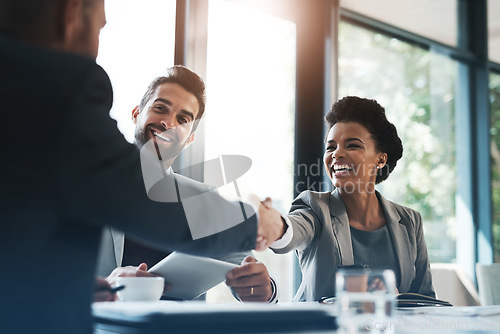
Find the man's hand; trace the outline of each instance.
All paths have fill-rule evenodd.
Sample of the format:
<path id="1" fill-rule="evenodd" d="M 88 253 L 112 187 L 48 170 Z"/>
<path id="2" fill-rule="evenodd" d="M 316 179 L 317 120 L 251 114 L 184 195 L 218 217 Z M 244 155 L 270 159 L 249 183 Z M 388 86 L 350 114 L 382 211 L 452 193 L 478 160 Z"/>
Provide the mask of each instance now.
<path id="1" fill-rule="evenodd" d="M 255 250 L 262 251 L 266 249 L 275 241 L 281 238 L 286 230 L 287 225 L 282 219 L 280 213 L 272 207 L 272 200 L 268 197 L 263 201 L 259 202 L 255 196 L 251 196 L 249 199 L 258 207 L 259 213 L 258 233 Z"/>
<path id="2" fill-rule="evenodd" d="M 230 287 L 235 291 L 239 298 L 243 301 L 266 302 L 271 299 L 273 293 L 271 285 L 271 280 L 265 264 L 258 262 L 254 257 L 247 256 L 242 262 L 240 267 L 234 269 L 229 272 L 226 277 L 226 285 Z"/>
<path id="3" fill-rule="evenodd" d="M 105 279 L 101 277 L 97 277 L 96 279 L 95 286 L 94 301 L 97 302 L 113 301 L 117 298 L 115 294 L 111 292 L 111 287 L 109 283 Z"/>
<path id="4" fill-rule="evenodd" d="M 146 263 L 141 263 L 138 267 L 133 266 L 119 267 L 113 270 L 113 271 L 106 279 L 109 284 L 112 285 L 114 284 L 117 277 L 155 277 L 160 276 L 149 272 L 148 271 L 148 267 Z M 171 285 L 165 282 L 164 293 L 165 293 L 171 290 Z"/>

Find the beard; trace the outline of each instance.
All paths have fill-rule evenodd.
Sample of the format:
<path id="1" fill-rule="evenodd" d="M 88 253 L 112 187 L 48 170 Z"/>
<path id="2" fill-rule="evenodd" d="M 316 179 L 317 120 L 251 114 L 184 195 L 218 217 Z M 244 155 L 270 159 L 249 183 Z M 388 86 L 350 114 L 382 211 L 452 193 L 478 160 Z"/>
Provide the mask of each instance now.
<path id="1" fill-rule="evenodd" d="M 147 142 L 153 141 L 153 145 L 147 145 L 146 147 L 150 148 L 154 147 L 156 152 L 151 152 L 149 153 L 157 155 L 158 159 L 165 162 L 172 161 L 177 157 L 186 145 L 187 138 L 181 143 L 175 131 L 170 129 L 162 132 L 165 136 L 172 140 L 168 142 L 154 134 L 149 125 L 144 128 L 140 128 L 135 130 L 135 143 L 141 150 Z"/>

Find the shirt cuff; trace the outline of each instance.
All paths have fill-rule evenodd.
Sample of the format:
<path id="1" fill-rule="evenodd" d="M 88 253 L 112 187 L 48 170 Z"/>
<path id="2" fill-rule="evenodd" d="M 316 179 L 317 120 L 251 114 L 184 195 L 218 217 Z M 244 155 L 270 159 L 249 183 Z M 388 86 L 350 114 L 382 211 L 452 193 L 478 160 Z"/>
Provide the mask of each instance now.
<path id="1" fill-rule="evenodd" d="M 291 225 L 291 223 L 288 217 L 286 216 L 281 216 L 287 225 L 287 227 L 286 231 L 281 238 L 277 240 L 272 244 L 271 244 L 270 248 L 277 249 L 282 249 L 286 247 L 292 241 L 293 235 L 293 229 Z"/>
<path id="2" fill-rule="evenodd" d="M 278 289 L 276 283 L 273 279 L 274 278 L 270 278 L 271 286 L 272 290 L 272 294 L 271 298 L 266 302 L 268 303 L 277 303 L 278 301 Z"/>

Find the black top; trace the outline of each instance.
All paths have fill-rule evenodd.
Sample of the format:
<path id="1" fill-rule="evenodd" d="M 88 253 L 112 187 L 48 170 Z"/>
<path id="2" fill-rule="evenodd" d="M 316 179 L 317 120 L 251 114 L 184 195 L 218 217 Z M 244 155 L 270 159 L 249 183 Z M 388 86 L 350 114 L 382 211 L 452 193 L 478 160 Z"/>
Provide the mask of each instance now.
<path id="1" fill-rule="evenodd" d="M 396 283 L 399 287 L 400 277 L 400 270 L 391 237 L 386 224 L 382 227 L 373 231 L 363 231 L 350 226 L 351 237 L 354 257 L 354 263 L 357 265 L 365 264 L 372 269 L 389 269 L 394 271 L 396 278 Z"/>

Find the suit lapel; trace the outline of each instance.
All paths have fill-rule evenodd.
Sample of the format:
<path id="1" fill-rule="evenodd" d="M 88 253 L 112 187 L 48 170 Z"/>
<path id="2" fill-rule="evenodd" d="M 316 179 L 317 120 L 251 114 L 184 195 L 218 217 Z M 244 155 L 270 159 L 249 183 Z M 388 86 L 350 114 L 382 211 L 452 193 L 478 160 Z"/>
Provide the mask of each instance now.
<path id="1" fill-rule="evenodd" d="M 377 196 L 379 199 L 386 217 L 388 229 L 391 236 L 397 260 L 399 265 L 401 277 L 399 289 L 402 291 L 408 291 L 411 280 L 411 272 L 405 269 L 411 261 L 408 246 L 410 244 L 406 228 L 403 224 L 400 224 L 401 217 L 391 202 L 390 202 L 377 192 Z M 341 259 L 341 265 L 345 266 L 354 264 L 353 252 L 348 218 L 345 206 L 337 188 L 331 193 L 329 206 L 330 206 L 331 221 Z"/>
<path id="2" fill-rule="evenodd" d="M 388 229 L 391 235 L 395 253 L 399 265 L 401 278 L 400 279 L 399 291 L 406 291 L 410 289 L 409 285 L 411 281 L 411 273 L 407 270 L 405 270 L 410 262 L 410 256 L 408 247 L 410 244 L 406 228 L 407 227 L 400 223 L 401 217 L 391 202 L 386 199 L 377 192 L 377 196 L 381 204 L 386 217 Z"/>
<path id="3" fill-rule="evenodd" d="M 332 225 L 340 255 L 340 265 L 344 266 L 354 264 L 353 252 L 348 218 L 345 206 L 337 188 L 331 193 L 330 200 L 330 212 Z"/>

